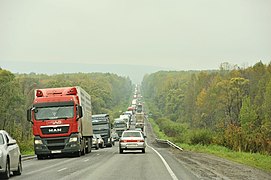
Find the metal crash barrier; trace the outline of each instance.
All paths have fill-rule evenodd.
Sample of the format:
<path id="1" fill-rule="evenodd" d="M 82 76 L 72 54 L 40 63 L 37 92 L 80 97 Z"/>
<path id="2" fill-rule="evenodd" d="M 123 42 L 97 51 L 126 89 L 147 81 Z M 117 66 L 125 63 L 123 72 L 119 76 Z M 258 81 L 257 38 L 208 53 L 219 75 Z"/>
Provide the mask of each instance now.
<path id="1" fill-rule="evenodd" d="M 168 140 L 159 139 L 155 138 L 156 142 L 159 143 L 164 144 L 168 144 L 168 145 L 181 151 L 183 151 L 183 149 L 175 144 Z"/>

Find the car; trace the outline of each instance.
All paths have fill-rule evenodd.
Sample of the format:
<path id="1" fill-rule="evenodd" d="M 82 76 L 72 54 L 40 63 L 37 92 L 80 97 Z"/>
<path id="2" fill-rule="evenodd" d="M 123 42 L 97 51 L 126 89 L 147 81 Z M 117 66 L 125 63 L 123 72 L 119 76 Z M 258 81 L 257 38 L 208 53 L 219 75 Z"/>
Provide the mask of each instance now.
<path id="1" fill-rule="evenodd" d="M 124 151 L 125 150 L 141 150 L 143 154 L 144 153 L 145 153 L 146 144 L 145 140 L 146 136 L 145 137 L 141 131 L 133 130 L 127 130 L 123 132 L 121 137 L 119 141 L 119 152 L 121 155 Z"/>
<path id="2" fill-rule="evenodd" d="M 119 137 L 117 133 L 118 132 L 114 132 L 113 131 L 112 136 L 114 143 L 115 141 L 119 141 Z"/>
<path id="3" fill-rule="evenodd" d="M 95 135 L 97 134 L 93 134 L 92 143 L 92 148 L 95 148 L 96 150 L 99 149 L 98 137 Z"/>
<path id="4" fill-rule="evenodd" d="M 142 129 L 140 128 L 135 128 L 136 131 L 141 131 L 143 133 Z"/>
<path id="5" fill-rule="evenodd" d="M 98 138 L 98 142 L 99 148 L 104 148 L 105 146 L 104 141 L 101 136 L 100 134 L 96 134 L 94 135 Z"/>
<path id="6" fill-rule="evenodd" d="M 13 173 L 13 175 L 21 175 L 22 171 L 21 154 L 20 149 L 15 139 L 14 139 L 4 130 L 0 130 L 0 178 L 9 179 L 12 171 Z"/>

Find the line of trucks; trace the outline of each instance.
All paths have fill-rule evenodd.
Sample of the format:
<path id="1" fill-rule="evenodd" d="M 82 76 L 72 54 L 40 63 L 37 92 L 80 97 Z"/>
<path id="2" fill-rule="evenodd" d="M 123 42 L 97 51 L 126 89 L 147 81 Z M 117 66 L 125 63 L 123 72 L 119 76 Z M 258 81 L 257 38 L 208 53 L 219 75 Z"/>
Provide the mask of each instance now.
<path id="1" fill-rule="evenodd" d="M 27 120 L 32 123 L 32 129 L 34 137 L 34 150 L 39 160 L 55 154 L 69 154 L 78 157 L 91 152 L 93 134 L 100 134 L 104 142 L 104 145 L 111 148 L 113 144 L 112 139 L 112 130 L 109 115 L 105 114 L 92 115 L 91 97 L 85 90 L 78 86 L 72 87 L 51 88 L 41 89 L 35 89 L 35 96 L 31 108 L 27 110 Z M 123 131 L 129 129 L 132 119 L 132 113 L 129 109 L 117 119 L 114 120 L 113 124 L 115 131 L 118 135 L 120 137 Z M 136 112 L 135 118 L 136 120 L 135 127 L 144 128 L 144 116 L 143 112 Z"/>
<path id="2" fill-rule="evenodd" d="M 101 134 L 102 137 L 106 146 L 112 147 L 111 128 L 109 117 L 108 114 L 92 115 L 92 111 L 91 98 L 89 94 L 79 86 L 72 87 L 51 88 L 43 89 L 39 89 L 35 90 L 35 97 L 31 108 L 27 110 L 27 120 L 31 122 L 34 138 L 34 150 L 38 160 L 56 154 L 70 154 L 78 157 L 91 152 L 93 133 Z"/>
<path id="3" fill-rule="evenodd" d="M 130 127 L 132 124 L 132 117 L 126 117 L 126 115 L 120 115 L 120 117 L 114 120 L 114 129 L 116 133 L 117 133 L 119 137 L 122 135 L 122 132 L 128 129 L 130 129 Z M 140 128 L 143 132 L 144 130 L 144 122 L 145 116 L 143 112 L 139 113 L 135 113 L 135 118 L 134 128 Z"/>

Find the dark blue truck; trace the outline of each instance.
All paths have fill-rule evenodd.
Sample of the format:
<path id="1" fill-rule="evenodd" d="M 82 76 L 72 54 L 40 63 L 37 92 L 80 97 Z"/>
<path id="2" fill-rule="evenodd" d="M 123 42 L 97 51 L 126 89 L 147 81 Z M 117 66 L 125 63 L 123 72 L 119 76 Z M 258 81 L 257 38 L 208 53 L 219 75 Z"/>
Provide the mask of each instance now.
<path id="1" fill-rule="evenodd" d="M 111 132 L 111 128 L 110 119 L 108 114 L 95 114 L 97 115 L 92 115 L 92 119 L 93 133 L 96 134 L 100 134 L 104 141 L 105 146 L 110 147 L 112 147 L 113 142 L 112 141 Z"/>

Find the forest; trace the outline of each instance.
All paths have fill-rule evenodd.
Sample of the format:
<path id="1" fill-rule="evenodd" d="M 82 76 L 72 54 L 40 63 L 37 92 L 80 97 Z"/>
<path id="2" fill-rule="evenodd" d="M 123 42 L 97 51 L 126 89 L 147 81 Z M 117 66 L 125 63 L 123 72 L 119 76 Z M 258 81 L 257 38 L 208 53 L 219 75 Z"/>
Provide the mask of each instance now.
<path id="1" fill-rule="evenodd" d="M 161 71 L 145 76 L 142 83 L 142 93 L 148 106 L 149 113 L 163 132 L 175 142 L 182 143 L 208 145 L 213 144 L 223 146 L 236 151 L 267 154 L 271 155 L 271 64 L 265 65 L 261 61 L 252 66 L 243 68 L 227 63 L 223 63 L 218 70 L 202 71 Z"/>
<path id="2" fill-rule="evenodd" d="M 20 145 L 21 151 L 31 151 L 33 147 L 33 139 L 31 123 L 27 121 L 26 112 L 28 108 L 30 108 L 34 98 L 34 93 L 35 89 L 57 87 L 80 86 L 88 92 L 91 96 L 93 114 L 106 113 L 110 114 L 112 121 L 114 117 L 118 117 L 120 113 L 119 111 L 124 110 L 128 107 L 133 87 L 131 80 L 127 77 L 122 77 L 115 74 L 107 73 L 86 73 L 58 74 L 52 75 L 29 73 L 31 74 L 15 74 L 7 70 L 0 68 L 0 105 L 1 103 L 0 112 L 0 129 L 5 129 Z"/>

